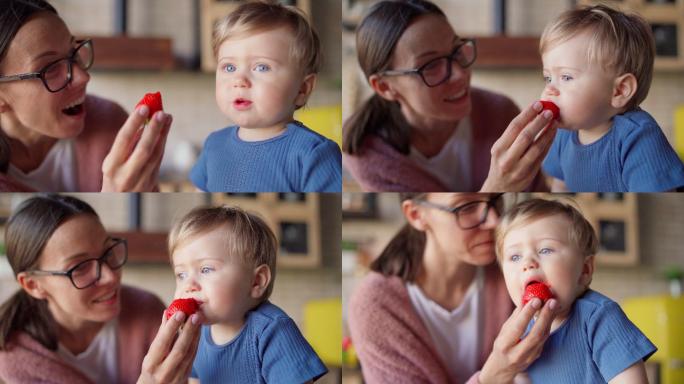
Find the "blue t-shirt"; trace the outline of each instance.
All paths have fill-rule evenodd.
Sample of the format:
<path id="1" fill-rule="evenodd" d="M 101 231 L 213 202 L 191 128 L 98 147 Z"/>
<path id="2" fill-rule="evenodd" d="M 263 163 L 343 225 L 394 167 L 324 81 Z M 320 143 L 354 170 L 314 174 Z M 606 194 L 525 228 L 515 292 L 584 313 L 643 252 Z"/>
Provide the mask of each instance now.
<path id="1" fill-rule="evenodd" d="M 657 349 L 646 337 L 626 316 L 617 303 L 597 292 L 590 290 L 576 300 L 569 316 L 563 324 L 549 336 L 538 359 L 526 370 L 533 383 L 575 384 L 580 383 L 606 383 L 620 373 L 635 363 L 649 358 Z M 534 322 L 528 325 L 527 332 L 529 332 Z"/>
<path id="2" fill-rule="evenodd" d="M 207 139 L 197 162 L 192 169 L 189 176 L 194 185 L 203 191 L 218 192 L 341 192 L 341 151 L 336 143 L 309 129 L 300 123 L 296 122 L 287 124 L 286 131 L 276 137 L 262 141 L 248 142 L 241 140 L 238 136 L 238 126 L 233 126 L 211 133 Z"/>
<path id="3" fill-rule="evenodd" d="M 300 332 L 292 319 L 278 307 L 267 301 L 248 313 L 245 324 L 237 336 L 225 345 L 216 345 L 212 340 L 210 326 L 202 326 L 201 337 L 190 377 L 199 379 L 201 383 L 302 383 L 316 379 L 327 373 L 327 369 Z"/>
<path id="4" fill-rule="evenodd" d="M 684 185 L 684 165 L 675 152 L 655 120 L 646 112 L 641 109 L 614 116 L 612 128 L 596 142 L 583 146 L 578 139 L 577 131 L 559 130 L 543 163 L 543 172 L 565 182 L 568 189 L 573 192 L 657 192 L 675 189 Z"/>

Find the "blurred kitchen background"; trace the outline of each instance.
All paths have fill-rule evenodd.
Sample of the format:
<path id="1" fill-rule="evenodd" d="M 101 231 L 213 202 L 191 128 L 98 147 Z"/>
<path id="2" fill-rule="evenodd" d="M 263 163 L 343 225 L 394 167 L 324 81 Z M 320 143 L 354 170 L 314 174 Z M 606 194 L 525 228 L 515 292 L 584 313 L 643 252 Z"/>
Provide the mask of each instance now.
<path id="1" fill-rule="evenodd" d="M 113 100 L 130 112 L 145 93 L 161 91 L 165 111 L 173 115 L 174 119 L 160 172 L 162 191 L 191 191 L 195 189 L 187 182 L 187 175 L 209 133 L 229 125 L 230 121 L 220 111 L 215 103 L 214 80 L 215 67 L 211 45 L 211 29 L 215 21 L 237 7 L 241 0 L 50 0 L 72 33 L 79 38 L 93 38 L 95 59 L 87 92 Z M 295 117 L 323 135 L 341 143 L 341 0 L 281 0 L 282 3 L 295 5 L 306 13 L 320 37 L 323 57 L 323 67 L 316 86 L 306 107 L 298 111 Z"/>
<path id="2" fill-rule="evenodd" d="M 130 258 L 124 268 L 123 283 L 144 288 L 158 295 L 167 305 L 172 301 L 175 288 L 175 280 L 166 246 L 167 235 L 173 223 L 195 207 L 203 205 L 235 205 L 260 215 L 276 234 L 280 245 L 274 289 L 270 300 L 284 310 L 296 323 L 331 372 L 321 379 L 321 383 L 338 383 L 341 378 L 341 358 L 340 354 L 341 334 L 341 261 L 340 256 L 341 213 L 340 194 L 301 194 L 295 193 L 227 194 L 176 193 L 116 194 L 73 194 L 92 205 L 106 228 L 113 236 L 127 238 Z M 4 239 L 0 243 L 0 303 L 5 301 L 18 287 L 4 252 Z M 2 193 L 0 197 L 0 233 L 4 234 L 4 224 L 14 208 L 32 195 Z"/>
<path id="3" fill-rule="evenodd" d="M 555 199 L 573 199 L 599 234 L 600 250 L 596 259 L 596 267 L 591 287 L 618 302 L 631 319 L 651 340 L 660 349 L 646 362 L 651 384 L 684 384 L 684 298 L 681 294 L 682 274 L 684 270 L 684 195 L 671 193 L 655 194 L 585 194 L 506 194 L 507 206 L 534 196 Z M 398 194 L 342 193 L 342 285 L 344 352 L 344 383 L 361 383 L 361 374 L 349 335 L 346 304 L 356 285 L 368 273 L 368 266 L 405 222 L 401 212 Z"/>
<path id="4" fill-rule="evenodd" d="M 656 44 L 657 55 L 655 65 L 655 71 L 649 94 L 642 107 L 654 117 L 681 158 L 684 159 L 684 0 L 621 0 L 603 1 L 583 0 L 579 1 L 565 0 L 431 0 L 445 12 L 457 34 L 463 37 L 474 37 L 477 41 L 477 57 L 473 67 L 471 85 L 494 91 L 508 96 L 521 108 L 538 99 L 543 89 L 542 64 L 538 49 L 539 36 L 548 22 L 564 11 L 587 4 L 604 3 L 619 9 L 638 13 L 651 24 Z M 343 0 L 342 65 L 342 77 L 344 85 L 342 92 L 343 120 L 350 116 L 371 93 L 357 60 L 355 48 L 355 29 L 370 6 L 379 0 Z M 358 187 L 349 174 L 344 174 L 344 191 L 359 191 Z"/>

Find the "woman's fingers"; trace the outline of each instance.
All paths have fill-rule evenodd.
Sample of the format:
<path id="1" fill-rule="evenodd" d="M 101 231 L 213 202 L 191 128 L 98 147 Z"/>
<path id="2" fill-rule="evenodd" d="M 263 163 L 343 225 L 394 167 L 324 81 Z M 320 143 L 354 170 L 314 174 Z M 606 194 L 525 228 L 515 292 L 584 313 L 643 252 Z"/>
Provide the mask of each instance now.
<path id="1" fill-rule="evenodd" d="M 548 111 L 543 112 L 532 119 L 532 120 L 519 134 L 505 155 L 510 159 L 511 162 L 518 162 L 530 148 L 541 131 L 550 123 L 553 116 L 552 112 Z"/>
<path id="2" fill-rule="evenodd" d="M 553 122 L 550 123 L 533 143 L 529 147 L 522 157 L 518 159 L 518 169 L 528 170 L 529 169 L 539 169 L 549 150 L 554 140 L 557 129 L 557 123 Z M 531 182 L 535 175 L 537 174 L 528 172 L 526 174 Z"/>
<path id="3" fill-rule="evenodd" d="M 519 310 L 516 310 L 513 315 L 509 318 L 510 326 L 503 328 L 506 332 L 506 343 L 509 348 L 517 344 L 523 335 L 529 323 L 532 319 L 535 313 L 541 305 L 541 300 L 537 298 L 534 298 Z"/>
<path id="4" fill-rule="evenodd" d="M 127 162 L 126 166 L 135 170 L 142 170 L 144 166 L 149 162 L 154 151 L 155 146 L 158 142 L 163 129 L 166 124 L 168 118 L 166 114 L 162 112 L 157 112 L 150 121 L 148 125 L 144 129 L 142 135 L 136 145 Z"/>
<path id="5" fill-rule="evenodd" d="M 139 190 L 148 191 L 153 189 L 157 183 L 159 170 L 164 153 L 166 143 L 172 119 L 169 114 L 167 120 L 163 126 L 151 153 L 147 161 L 143 165 L 143 169 L 139 171 L 138 182 L 135 189 Z"/>
<path id="6" fill-rule="evenodd" d="M 124 162 L 130 153 L 130 150 L 134 142 L 134 139 L 139 128 L 144 124 L 150 109 L 145 104 L 136 109 L 135 113 L 130 114 L 127 120 L 117 134 L 108 156 L 107 156 L 114 166 L 121 164 Z"/>
<path id="7" fill-rule="evenodd" d="M 185 319 L 185 314 L 181 311 L 174 314 L 170 320 L 162 319 L 162 323 L 149 349 L 144 362 L 149 370 L 154 371 L 154 368 L 161 364 L 164 359 L 168 354 L 177 332 Z"/>
<path id="8" fill-rule="evenodd" d="M 557 302 L 555 299 L 551 299 L 541 309 L 540 314 L 536 320 L 534 325 L 529 333 L 521 342 L 519 346 L 522 349 L 528 349 L 532 350 L 536 348 L 540 348 L 549 336 L 550 330 L 555 314 L 554 310 L 557 306 Z"/>
<path id="9" fill-rule="evenodd" d="M 512 145 L 519 135 L 538 114 L 542 107 L 541 103 L 537 101 L 527 107 L 517 116 L 512 120 L 508 127 L 504 132 L 495 145 L 501 150 L 504 150 L 508 148 Z"/>
<path id="10" fill-rule="evenodd" d="M 194 353 L 196 350 L 196 345 L 199 340 L 199 334 L 201 327 L 200 319 L 198 315 L 193 315 L 184 325 L 177 340 L 160 366 L 160 370 L 163 372 L 175 372 L 180 371 L 184 373 L 184 371 L 179 369 L 180 364 L 189 360 L 191 363 L 194 359 Z"/>

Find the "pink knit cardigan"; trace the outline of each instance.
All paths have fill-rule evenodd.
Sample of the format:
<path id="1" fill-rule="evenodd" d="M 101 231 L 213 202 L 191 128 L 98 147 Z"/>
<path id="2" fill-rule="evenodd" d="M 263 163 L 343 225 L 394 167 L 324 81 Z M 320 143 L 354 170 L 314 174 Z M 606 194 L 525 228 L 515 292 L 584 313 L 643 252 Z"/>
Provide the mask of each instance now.
<path id="1" fill-rule="evenodd" d="M 121 290 L 121 311 L 118 321 L 118 349 L 119 383 L 126 384 L 135 384 L 140 375 L 143 359 L 148 350 L 161 322 L 162 313 L 165 307 L 157 297 L 150 293 L 136 288 L 123 286 Z M 33 383 L 50 384 L 94 384 L 83 374 L 74 367 L 63 361 L 57 353 L 48 349 L 24 332 L 17 332 L 11 335 L 8 345 L 8 349 L 0 352 L 0 381 L 15 384 Z"/>
<path id="2" fill-rule="evenodd" d="M 101 168 L 105 157 L 108 153 L 112 145 L 118 131 L 127 119 L 127 113 L 123 108 L 114 102 L 88 94 L 85 104 L 86 111 L 85 126 L 83 130 L 75 139 L 75 157 L 77 169 L 77 183 L 79 192 L 97 192 L 101 190 L 103 177 Z M 24 192 L 33 191 L 33 189 L 13 179 L 6 174 L 0 172 L 0 192 Z"/>
<path id="3" fill-rule="evenodd" d="M 364 140 L 358 153 L 351 155 L 343 152 L 343 167 L 347 169 L 364 191 L 379 192 L 472 192 L 479 191 L 488 175 L 491 157 L 490 151 L 493 144 L 503 133 L 511 121 L 520 111 L 514 103 L 505 96 L 472 87 L 471 91 L 472 109 L 471 113 L 472 133 L 471 168 L 471 185 L 463 187 L 463 191 L 450 191 L 441 181 L 418 165 L 406 155 L 399 152 L 377 135 L 368 135 Z M 541 172 L 539 172 L 529 189 L 537 191 L 547 191 Z"/>
<path id="4" fill-rule="evenodd" d="M 364 378 L 369 384 L 384 383 L 392 384 L 427 383 L 443 384 L 450 382 L 448 371 L 437 352 L 426 327 L 412 305 L 404 281 L 397 277 L 390 277 L 374 272 L 365 277 L 352 295 L 349 306 L 349 322 L 352 340 L 359 357 Z M 484 322 L 482 326 L 482 343 L 480 347 L 479 366 L 483 365 L 492 350 L 493 344 L 502 325 L 513 311 L 513 304 L 508 295 L 503 277 L 497 265 L 493 264 L 486 268 L 484 290 Z M 468 381 L 477 383 L 477 373 Z"/>

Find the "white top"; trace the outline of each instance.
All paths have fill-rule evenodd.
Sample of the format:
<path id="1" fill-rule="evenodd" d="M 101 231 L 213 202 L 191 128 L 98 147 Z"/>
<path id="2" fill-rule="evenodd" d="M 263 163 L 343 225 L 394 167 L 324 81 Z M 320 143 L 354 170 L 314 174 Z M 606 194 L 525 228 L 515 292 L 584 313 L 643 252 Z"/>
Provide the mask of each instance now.
<path id="1" fill-rule="evenodd" d="M 73 354 L 61 344 L 58 344 L 58 348 L 57 353 L 67 362 L 75 367 L 83 373 L 95 383 L 102 384 L 116 384 L 118 381 L 118 365 L 117 357 L 118 351 L 117 334 L 118 322 L 116 318 L 106 323 L 85 351 L 77 355 Z"/>
<path id="2" fill-rule="evenodd" d="M 50 150 L 45 158 L 38 168 L 26 173 L 10 164 L 8 170 L 8 175 L 18 181 L 39 191 L 48 192 L 77 192 L 76 169 L 76 164 L 74 150 L 74 143 L 72 139 L 63 139 L 56 142 Z"/>
<path id="3" fill-rule="evenodd" d="M 427 297 L 417 285 L 411 283 L 407 283 L 408 292 L 413 306 L 426 327 L 442 360 L 450 375 L 451 382 L 464 383 L 478 370 L 478 362 L 480 354 L 481 338 L 481 324 L 483 324 L 482 307 L 481 301 L 483 296 L 484 278 L 484 269 L 478 267 L 475 277 L 467 291 L 461 305 L 451 311 L 445 309 Z"/>
<path id="4" fill-rule="evenodd" d="M 471 160 L 472 126 L 469 116 L 460 121 L 459 125 L 455 130 L 439 153 L 429 158 L 425 157 L 422 153 L 413 147 L 410 150 L 409 157 L 424 169 L 435 176 L 451 191 L 467 191 L 471 190 Z"/>

